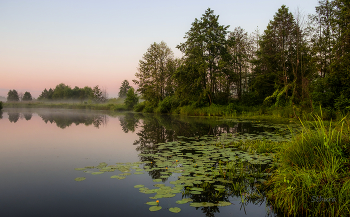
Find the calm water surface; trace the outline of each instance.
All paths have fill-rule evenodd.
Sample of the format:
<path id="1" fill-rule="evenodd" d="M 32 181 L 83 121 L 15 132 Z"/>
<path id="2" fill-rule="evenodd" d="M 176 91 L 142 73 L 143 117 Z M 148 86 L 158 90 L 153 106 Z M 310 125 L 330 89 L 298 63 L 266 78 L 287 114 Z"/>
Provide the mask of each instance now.
<path id="1" fill-rule="evenodd" d="M 172 198 L 160 198 L 161 211 L 149 212 L 147 203 L 152 195 L 140 193 L 134 186 L 142 184 L 149 188 L 153 188 L 152 174 L 132 175 L 122 180 L 113 179 L 109 177 L 119 172 L 92 175 L 73 169 L 88 166 L 96 166 L 103 161 L 113 166 L 117 163 L 138 162 L 142 160 L 138 155 L 146 148 L 161 142 L 176 141 L 178 136 L 187 136 L 217 135 L 223 133 L 239 133 L 257 137 L 263 132 L 275 132 L 276 129 L 268 126 L 255 125 L 250 121 L 226 121 L 209 119 L 171 116 L 158 116 L 129 113 L 111 114 L 104 112 L 56 109 L 5 109 L 0 114 L 0 216 L 142 216 L 276 216 L 264 202 L 255 204 L 249 203 L 243 206 L 239 198 L 227 196 L 232 205 L 224 207 L 205 207 L 198 208 L 192 207 L 187 204 L 176 204 L 182 197 L 181 193 Z M 169 207 L 181 207 L 181 213 L 169 213 Z M 177 176 L 173 175 L 162 183 L 171 186 L 168 182 L 177 180 Z M 80 182 L 74 181 L 75 177 L 85 176 L 86 180 Z"/>

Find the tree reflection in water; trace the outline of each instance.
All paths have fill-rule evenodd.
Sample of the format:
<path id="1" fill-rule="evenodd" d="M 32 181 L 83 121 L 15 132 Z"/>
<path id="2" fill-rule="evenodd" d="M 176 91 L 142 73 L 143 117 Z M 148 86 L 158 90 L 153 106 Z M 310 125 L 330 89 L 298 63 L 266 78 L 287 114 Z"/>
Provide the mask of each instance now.
<path id="1" fill-rule="evenodd" d="M 56 125 L 62 129 L 63 129 L 70 126 L 74 123 L 76 125 L 83 124 L 87 126 L 92 125 L 97 128 L 98 128 L 102 125 L 106 125 L 108 121 L 108 116 L 104 114 L 96 114 L 74 113 L 42 113 L 44 114 L 39 113 L 38 114 L 43 120 L 46 123 L 50 122 L 51 123 L 56 123 Z"/>
<path id="2" fill-rule="evenodd" d="M 137 134 L 140 137 L 132 144 L 137 145 L 136 150 L 145 155 L 140 155 L 140 161 L 145 163 L 145 168 L 151 169 L 157 166 L 153 163 L 159 159 L 148 156 L 154 154 L 169 152 L 173 150 L 169 148 L 158 149 L 156 144 L 177 141 L 177 136 L 185 136 L 184 142 L 188 138 L 192 137 L 192 140 L 207 135 L 216 136 L 225 133 L 229 134 L 242 133 L 255 133 L 263 129 L 254 128 L 251 123 L 233 122 L 223 122 L 213 119 L 202 119 L 180 118 L 176 116 L 141 114 L 138 113 L 126 115 L 119 120 L 124 132 L 134 131 L 136 127 L 141 126 Z M 244 196 L 244 200 L 237 200 L 236 205 L 240 204 L 244 211 L 249 202 L 257 205 L 266 202 L 260 191 L 254 183 L 247 181 L 247 177 L 234 177 L 229 180 L 226 175 L 225 190 L 219 193 L 215 191 L 215 185 L 220 184 L 215 182 L 214 183 L 204 182 L 195 186 L 204 189 L 201 194 L 192 194 L 190 188 L 184 186 L 183 193 L 183 197 L 191 198 L 194 202 L 199 203 L 203 202 L 216 204 L 220 201 L 225 201 L 229 202 L 230 197 L 242 199 L 242 192 L 249 192 L 248 196 Z M 195 209 L 201 209 L 204 214 L 209 217 L 214 217 L 216 213 L 220 212 L 220 206 L 210 206 L 206 207 L 198 207 Z M 165 169 L 155 169 L 147 172 L 154 179 L 160 179 L 164 172 L 169 172 Z M 195 150 L 182 150 L 178 153 L 173 154 L 178 155 L 189 153 L 195 154 Z M 164 183 L 168 178 L 162 178 Z M 223 179 L 225 176 L 221 174 Z M 170 172 L 168 175 L 171 176 Z"/>
<path id="3" fill-rule="evenodd" d="M 13 123 L 11 122 L 15 123 L 19 120 L 20 114 L 21 113 L 15 112 L 8 112 L 8 114 L 9 118 L 8 118 L 11 123 Z"/>

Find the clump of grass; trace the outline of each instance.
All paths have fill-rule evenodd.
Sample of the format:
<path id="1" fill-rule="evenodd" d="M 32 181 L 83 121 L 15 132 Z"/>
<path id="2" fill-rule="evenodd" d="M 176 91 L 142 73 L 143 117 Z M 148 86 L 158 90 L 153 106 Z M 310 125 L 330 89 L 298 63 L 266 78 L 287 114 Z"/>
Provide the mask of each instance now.
<path id="1" fill-rule="evenodd" d="M 348 165 L 349 159 L 345 152 L 346 148 L 350 146 L 348 136 L 349 128 L 344 127 L 345 118 L 333 127 L 331 121 L 329 126 L 325 125 L 321 117 L 316 116 L 314 123 L 308 126 L 303 125 L 302 133 L 297 136 L 289 143 L 285 143 L 278 154 L 279 166 L 275 171 L 273 176 L 267 184 L 268 193 L 268 197 L 276 209 L 281 211 L 289 216 L 295 216 L 301 213 L 310 216 L 348 216 L 350 213 L 350 180 L 349 176 L 350 174 Z"/>

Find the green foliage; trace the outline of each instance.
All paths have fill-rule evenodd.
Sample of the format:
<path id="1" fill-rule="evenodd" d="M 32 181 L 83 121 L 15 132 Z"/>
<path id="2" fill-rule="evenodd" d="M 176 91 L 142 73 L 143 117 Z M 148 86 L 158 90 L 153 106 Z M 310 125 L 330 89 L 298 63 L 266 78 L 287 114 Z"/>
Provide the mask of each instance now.
<path id="1" fill-rule="evenodd" d="M 26 91 L 23 96 L 22 101 L 32 101 L 32 97 L 30 93 L 31 92 L 28 92 Z"/>
<path id="2" fill-rule="evenodd" d="M 3 108 L 3 105 L 1 100 L 0 102 L 0 110 L 4 109 Z"/>
<path id="3" fill-rule="evenodd" d="M 160 44 L 155 43 L 151 44 L 147 51 L 143 56 L 143 59 L 139 61 L 139 66 L 138 71 L 135 75 L 137 79 L 132 81 L 140 87 L 136 90 L 142 95 L 144 99 L 150 102 L 155 106 L 156 105 L 167 96 L 173 94 L 173 83 L 172 76 L 175 70 L 176 66 L 176 62 L 174 59 L 173 53 L 163 40 Z"/>
<path id="4" fill-rule="evenodd" d="M 7 98 L 7 101 L 12 102 L 18 102 L 19 100 L 19 96 L 17 91 L 15 90 L 9 90 Z"/>
<path id="5" fill-rule="evenodd" d="M 154 104 L 147 101 L 145 101 L 145 106 L 144 104 L 143 112 L 148 113 L 153 113 L 155 111 L 155 107 Z"/>
<path id="6" fill-rule="evenodd" d="M 345 97 L 342 93 L 335 101 L 335 108 L 340 111 L 349 112 L 350 112 L 350 99 Z"/>
<path id="7" fill-rule="evenodd" d="M 103 92 L 102 93 L 102 89 L 101 91 L 98 85 L 94 87 L 92 91 L 93 96 L 93 100 L 97 103 L 103 103 L 107 101 L 107 99 Z"/>
<path id="8" fill-rule="evenodd" d="M 128 109 L 133 109 L 136 104 L 137 104 L 139 99 L 137 95 L 134 91 L 134 87 L 133 89 L 132 87 L 128 90 L 126 100 L 125 98 L 124 102 Z"/>
<path id="9" fill-rule="evenodd" d="M 122 83 L 120 88 L 119 88 L 120 90 L 118 94 L 120 98 L 125 98 L 127 95 L 128 90 L 132 87 L 130 86 L 128 81 L 126 80 L 125 79 Z"/>
<path id="10" fill-rule="evenodd" d="M 44 90 L 38 98 L 38 100 L 44 101 L 47 100 L 78 100 L 82 101 L 94 98 L 94 94 L 92 88 L 87 86 L 83 87 L 85 88 L 80 88 L 76 86 L 74 89 L 62 83 L 58 85 L 57 85 L 54 90 L 50 88 L 48 91 L 46 88 Z M 101 92 L 101 95 L 103 95 L 103 92 Z"/>
<path id="11" fill-rule="evenodd" d="M 179 104 L 175 96 L 169 96 L 165 98 L 165 99 L 158 103 L 158 106 L 156 110 L 157 113 L 168 113 L 172 110 L 170 109 L 176 109 L 179 105 Z"/>
<path id="12" fill-rule="evenodd" d="M 349 212 L 350 198 L 349 194 L 350 184 L 348 167 L 349 155 L 345 154 L 350 145 L 349 140 L 349 124 L 347 127 L 343 119 L 333 127 L 332 125 L 326 126 L 320 117 L 316 117 L 314 125 L 309 126 L 303 125 L 303 132 L 295 137 L 291 143 L 285 143 L 281 148 L 277 156 L 279 166 L 271 179 L 267 184 L 268 194 L 268 198 L 272 201 L 275 208 L 289 215 L 296 215 L 302 213 L 314 214 L 311 216 L 346 216 Z M 319 197 L 326 199 L 334 198 L 333 202 L 323 202 L 313 200 Z"/>
<path id="13" fill-rule="evenodd" d="M 144 109 L 146 105 L 146 101 L 142 101 L 144 102 L 139 103 L 134 106 L 134 111 L 137 112 L 142 112 Z"/>
<path id="14" fill-rule="evenodd" d="M 213 93 L 219 92 L 217 83 L 221 81 L 225 84 L 225 77 L 229 76 L 229 68 L 231 56 L 227 49 L 228 45 L 228 41 L 226 38 L 228 26 L 219 25 L 218 20 L 219 16 L 214 15 L 214 11 L 208 8 L 202 16 L 200 20 L 195 19 L 190 29 L 185 36 L 186 42 L 180 44 L 176 47 L 184 54 L 184 62 L 177 70 L 174 75 L 178 87 L 176 91 L 179 99 L 197 102 L 201 106 L 205 101 L 209 102 L 209 105 L 214 102 L 215 97 Z M 221 85 L 226 87 L 228 85 Z"/>

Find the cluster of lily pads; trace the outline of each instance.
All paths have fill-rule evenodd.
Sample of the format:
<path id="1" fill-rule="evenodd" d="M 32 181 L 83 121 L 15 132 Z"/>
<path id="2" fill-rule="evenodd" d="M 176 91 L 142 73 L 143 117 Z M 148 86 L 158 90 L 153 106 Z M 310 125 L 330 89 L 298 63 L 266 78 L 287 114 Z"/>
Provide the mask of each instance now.
<path id="1" fill-rule="evenodd" d="M 178 141 L 174 141 L 165 143 L 160 143 L 144 148 L 140 154 L 141 162 L 129 163 L 118 163 L 115 165 L 108 165 L 104 162 L 95 167 L 75 168 L 91 175 L 97 175 L 102 173 L 119 171 L 119 175 L 112 175 L 111 178 L 120 179 L 124 179 L 131 174 L 138 175 L 148 172 L 151 175 L 154 182 L 164 182 L 171 176 L 177 177 L 177 180 L 168 182 L 173 186 L 168 186 L 158 183 L 153 186 L 157 188 L 150 189 L 142 185 L 136 185 L 140 193 L 149 194 L 155 194 L 148 198 L 155 200 L 145 203 L 151 206 L 149 211 L 157 211 L 162 208 L 156 200 L 158 199 L 175 197 L 177 193 L 182 193 L 183 199 L 175 202 L 179 204 L 189 203 L 193 207 L 226 206 L 231 205 L 231 202 L 222 200 L 221 195 L 240 182 L 246 182 L 249 184 L 258 184 L 264 183 L 271 174 L 265 170 L 275 164 L 274 153 L 269 153 L 259 154 L 246 152 L 239 149 L 234 140 L 215 136 L 189 137 L 177 136 Z M 216 201 L 211 201 L 199 202 L 192 199 L 195 195 L 208 194 L 216 195 Z M 177 207 L 172 207 L 169 211 L 177 213 L 182 210 Z M 86 177 L 77 177 L 75 181 L 83 181 Z M 98 169 L 98 171 L 90 170 L 92 169 Z"/>

